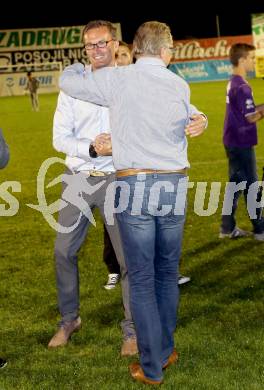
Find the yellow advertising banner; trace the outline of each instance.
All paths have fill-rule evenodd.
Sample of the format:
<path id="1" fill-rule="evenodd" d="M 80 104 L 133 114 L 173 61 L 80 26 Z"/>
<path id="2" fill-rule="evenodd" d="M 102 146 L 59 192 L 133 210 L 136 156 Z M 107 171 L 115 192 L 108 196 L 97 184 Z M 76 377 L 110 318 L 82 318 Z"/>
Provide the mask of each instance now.
<path id="1" fill-rule="evenodd" d="M 260 78 L 264 77 L 264 14 L 253 14 L 252 16 L 251 14 L 252 27 L 253 43 L 256 48 L 256 77 Z"/>

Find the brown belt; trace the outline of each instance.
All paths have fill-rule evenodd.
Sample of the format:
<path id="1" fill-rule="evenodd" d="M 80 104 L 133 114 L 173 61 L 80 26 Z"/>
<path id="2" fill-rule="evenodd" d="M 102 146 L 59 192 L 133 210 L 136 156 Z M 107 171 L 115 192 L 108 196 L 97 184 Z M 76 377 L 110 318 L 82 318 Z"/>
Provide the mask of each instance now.
<path id="1" fill-rule="evenodd" d="M 163 170 L 143 169 L 134 169 L 130 168 L 132 169 L 117 170 L 116 173 L 116 177 L 131 176 L 141 174 L 171 174 L 175 173 L 187 175 L 187 168 L 185 168 L 177 170 Z"/>
<path id="2" fill-rule="evenodd" d="M 96 177 L 107 176 L 114 173 L 115 172 L 108 171 L 110 172 L 106 171 L 108 172 L 102 171 L 91 170 L 89 171 L 80 171 L 83 173 L 87 175 L 87 176 Z"/>

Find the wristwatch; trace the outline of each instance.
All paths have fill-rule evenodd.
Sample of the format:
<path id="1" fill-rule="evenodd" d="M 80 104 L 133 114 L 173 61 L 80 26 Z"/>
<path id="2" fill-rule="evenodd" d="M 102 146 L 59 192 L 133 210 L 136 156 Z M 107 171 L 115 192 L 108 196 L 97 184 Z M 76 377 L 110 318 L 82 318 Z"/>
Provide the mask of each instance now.
<path id="1" fill-rule="evenodd" d="M 89 153 L 90 157 L 95 158 L 99 157 L 98 156 L 98 155 L 95 149 L 93 144 L 90 144 L 89 151 Z"/>

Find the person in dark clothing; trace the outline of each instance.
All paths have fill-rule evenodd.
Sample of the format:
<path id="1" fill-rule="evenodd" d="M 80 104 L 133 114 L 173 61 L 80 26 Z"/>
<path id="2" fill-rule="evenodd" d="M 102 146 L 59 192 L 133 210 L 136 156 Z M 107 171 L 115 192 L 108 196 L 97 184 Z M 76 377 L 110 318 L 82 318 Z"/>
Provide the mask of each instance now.
<path id="1" fill-rule="evenodd" d="M 33 77 L 31 72 L 27 72 L 27 82 L 25 90 L 28 90 L 30 95 L 32 108 L 33 111 L 39 111 L 39 106 L 38 95 L 37 91 L 39 87 L 39 81 L 37 78 Z"/>
<path id="2" fill-rule="evenodd" d="M 104 287 L 107 291 L 108 290 L 115 288 L 120 279 L 120 267 L 118 262 L 116 256 L 112 243 L 106 228 L 104 224 L 104 245 L 103 256 L 103 260 L 107 267 L 108 271 L 108 280 Z"/>
<path id="3" fill-rule="evenodd" d="M 6 143 L 2 133 L 2 131 L 0 128 L 0 169 L 4 168 L 7 164 L 9 160 L 9 149 Z M 1 368 L 5 367 L 7 363 L 5 359 L 1 358 L 0 359 L 0 368 Z"/>

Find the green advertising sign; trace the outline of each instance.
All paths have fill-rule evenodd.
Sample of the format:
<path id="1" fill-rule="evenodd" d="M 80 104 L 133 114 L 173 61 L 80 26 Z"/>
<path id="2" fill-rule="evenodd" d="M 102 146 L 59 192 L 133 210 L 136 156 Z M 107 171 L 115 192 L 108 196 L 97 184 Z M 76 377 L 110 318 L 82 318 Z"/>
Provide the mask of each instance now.
<path id="1" fill-rule="evenodd" d="M 253 14 L 252 16 L 251 14 L 252 25 L 252 29 L 253 41 L 254 45 L 256 48 L 256 77 L 264 77 L 264 14 Z"/>
<path id="2" fill-rule="evenodd" d="M 60 27 L 36 29 L 26 29 L 20 30 L 16 29 L 12 30 L 0 30 L 0 52 L 20 51 L 27 50 L 65 48 L 77 48 L 83 46 L 82 39 L 82 33 L 84 26 L 72 26 L 68 27 Z M 117 33 L 118 39 L 121 39 L 121 30 L 119 22 L 114 24 L 117 29 Z"/>

